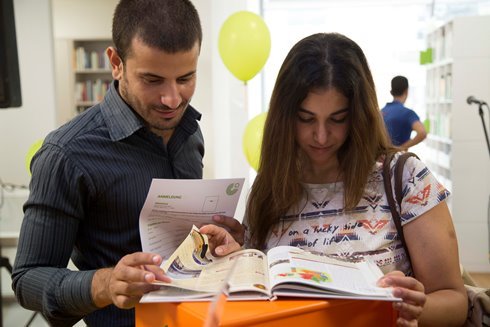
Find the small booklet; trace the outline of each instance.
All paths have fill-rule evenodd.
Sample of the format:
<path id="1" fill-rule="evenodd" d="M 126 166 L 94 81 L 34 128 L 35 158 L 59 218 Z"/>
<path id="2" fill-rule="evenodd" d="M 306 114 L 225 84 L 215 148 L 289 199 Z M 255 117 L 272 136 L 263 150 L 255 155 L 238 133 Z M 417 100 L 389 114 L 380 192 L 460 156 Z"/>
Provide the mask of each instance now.
<path id="1" fill-rule="evenodd" d="M 139 302 L 176 302 L 209 301 L 221 290 L 226 289 L 228 300 L 272 300 L 278 297 L 332 298 L 398 301 L 402 300 L 393 296 L 392 289 L 377 287 L 376 282 L 383 274 L 375 264 L 367 261 L 346 261 L 288 246 L 278 246 L 269 250 L 267 255 L 260 251 L 252 249 L 241 250 L 220 258 L 213 257 L 210 253 L 207 237 L 194 226 L 186 238 L 169 259 L 162 264 L 162 268 L 171 279 L 172 283 L 154 282 L 161 285 L 161 289 L 145 294 Z"/>

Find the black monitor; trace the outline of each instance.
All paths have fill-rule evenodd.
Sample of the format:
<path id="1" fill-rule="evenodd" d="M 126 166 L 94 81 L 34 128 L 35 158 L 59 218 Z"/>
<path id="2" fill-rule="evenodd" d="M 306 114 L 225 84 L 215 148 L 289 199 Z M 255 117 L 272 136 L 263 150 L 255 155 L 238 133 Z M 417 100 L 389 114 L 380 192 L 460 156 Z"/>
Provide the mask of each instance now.
<path id="1" fill-rule="evenodd" d="M 14 13 L 13 0 L 0 0 L 0 108 L 20 107 L 22 104 L 19 71 L 17 48 Z"/>

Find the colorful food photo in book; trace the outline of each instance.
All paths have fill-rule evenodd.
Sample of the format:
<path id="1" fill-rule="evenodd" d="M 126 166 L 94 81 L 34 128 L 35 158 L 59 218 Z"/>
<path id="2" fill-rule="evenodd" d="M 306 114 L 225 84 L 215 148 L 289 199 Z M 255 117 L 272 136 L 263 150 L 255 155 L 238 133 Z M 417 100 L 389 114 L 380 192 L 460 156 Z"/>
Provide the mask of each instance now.
<path id="1" fill-rule="evenodd" d="M 296 268 L 296 267 L 291 269 L 291 272 L 287 273 L 281 273 L 276 276 L 276 278 L 287 277 L 293 277 L 311 281 L 319 283 L 324 283 L 331 282 L 331 276 L 330 276 L 324 272 L 316 271 L 309 270 L 304 268 Z"/>

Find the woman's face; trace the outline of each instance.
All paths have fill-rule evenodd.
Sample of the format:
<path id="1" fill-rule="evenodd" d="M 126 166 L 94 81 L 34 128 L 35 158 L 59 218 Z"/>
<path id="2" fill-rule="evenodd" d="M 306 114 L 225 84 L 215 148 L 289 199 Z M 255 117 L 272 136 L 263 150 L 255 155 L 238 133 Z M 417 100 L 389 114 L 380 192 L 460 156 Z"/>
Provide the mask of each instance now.
<path id="1" fill-rule="evenodd" d="M 296 130 L 296 140 L 301 150 L 307 155 L 310 164 L 311 172 L 306 172 L 306 176 L 313 177 L 314 181 L 306 181 L 309 182 L 327 182 L 334 174 L 338 174 L 338 167 L 337 152 L 344 143 L 348 135 L 349 119 L 349 100 L 341 93 L 334 88 L 330 88 L 319 90 L 311 91 L 306 98 L 301 104 L 297 113 Z"/>

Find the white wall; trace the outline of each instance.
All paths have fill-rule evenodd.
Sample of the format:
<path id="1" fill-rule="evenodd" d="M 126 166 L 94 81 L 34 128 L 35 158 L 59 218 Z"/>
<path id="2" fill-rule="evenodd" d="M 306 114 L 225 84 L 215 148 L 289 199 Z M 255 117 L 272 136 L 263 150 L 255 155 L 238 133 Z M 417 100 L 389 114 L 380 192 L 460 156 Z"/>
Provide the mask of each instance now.
<path id="1" fill-rule="evenodd" d="M 14 0 L 14 5 L 17 41 L 22 98 L 22 106 L 18 108 L 0 109 L 0 178 L 5 182 L 21 185 L 27 185 L 29 181 L 29 176 L 25 166 L 25 155 L 34 141 L 42 137 L 55 126 L 55 92 L 53 68 L 53 44 L 51 18 L 51 7 L 50 0 Z M 3 205 L 5 209 L 15 202 L 17 210 L 21 210 L 21 204 L 26 200 L 27 191 L 15 189 L 15 192 L 4 192 L 5 196 L 13 199 Z M 13 296 L 10 277 L 5 269 L 1 269 L 2 294 Z M 11 264 L 15 256 L 15 248 L 5 248 L 1 249 L 3 255 L 9 257 Z M 1 210 L 0 219 L 8 219 L 13 217 L 4 217 L 5 212 L 12 212 Z"/>
<path id="2" fill-rule="evenodd" d="M 30 146 L 38 139 L 43 137 L 49 131 L 55 127 L 55 91 L 53 67 L 53 44 L 51 18 L 51 7 L 50 0 L 14 0 L 14 4 L 22 99 L 22 107 L 0 110 L 0 147 L 1 151 L 0 158 L 0 177 L 3 181 L 18 184 L 28 184 L 29 176 L 25 166 L 25 156 Z"/>
<path id="3" fill-rule="evenodd" d="M 113 12 L 118 0 L 52 0 L 53 5 L 53 32 L 55 38 L 111 38 L 111 28 Z"/>
<path id="4" fill-rule="evenodd" d="M 249 186 L 249 166 L 243 154 L 242 147 L 242 136 L 249 118 L 249 108 L 251 96 L 249 90 L 253 84 L 258 82 L 257 76 L 246 85 L 231 75 L 223 63 L 218 52 L 218 40 L 220 28 L 224 22 L 232 13 L 242 10 L 255 10 L 246 0 L 239 1 L 216 0 L 207 2 L 211 4 L 211 17 L 201 17 L 208 40 L 204 40 L 210 54 L 212 71 L 210 76 L 201 76 L 207 79 L 198 83 L 199 92 L 212 92 L 212 101 L 209 113 L 209 125 L 205 118 L 203 122 L 206 129 L 204 130 L 207 144 L 206 151 L 212 151 L 210 158 L 205 163 L 205 176 L 218 178 L 235 177 L 245 177 L 246 181 L 237 210 L 236 219 L 242 219 Z M 204 85 L 211 85 L 210 89 L 206 90 Z M 199 4 L 198 9 L 202 6 L 200 1 L 194 1 Z"/>

